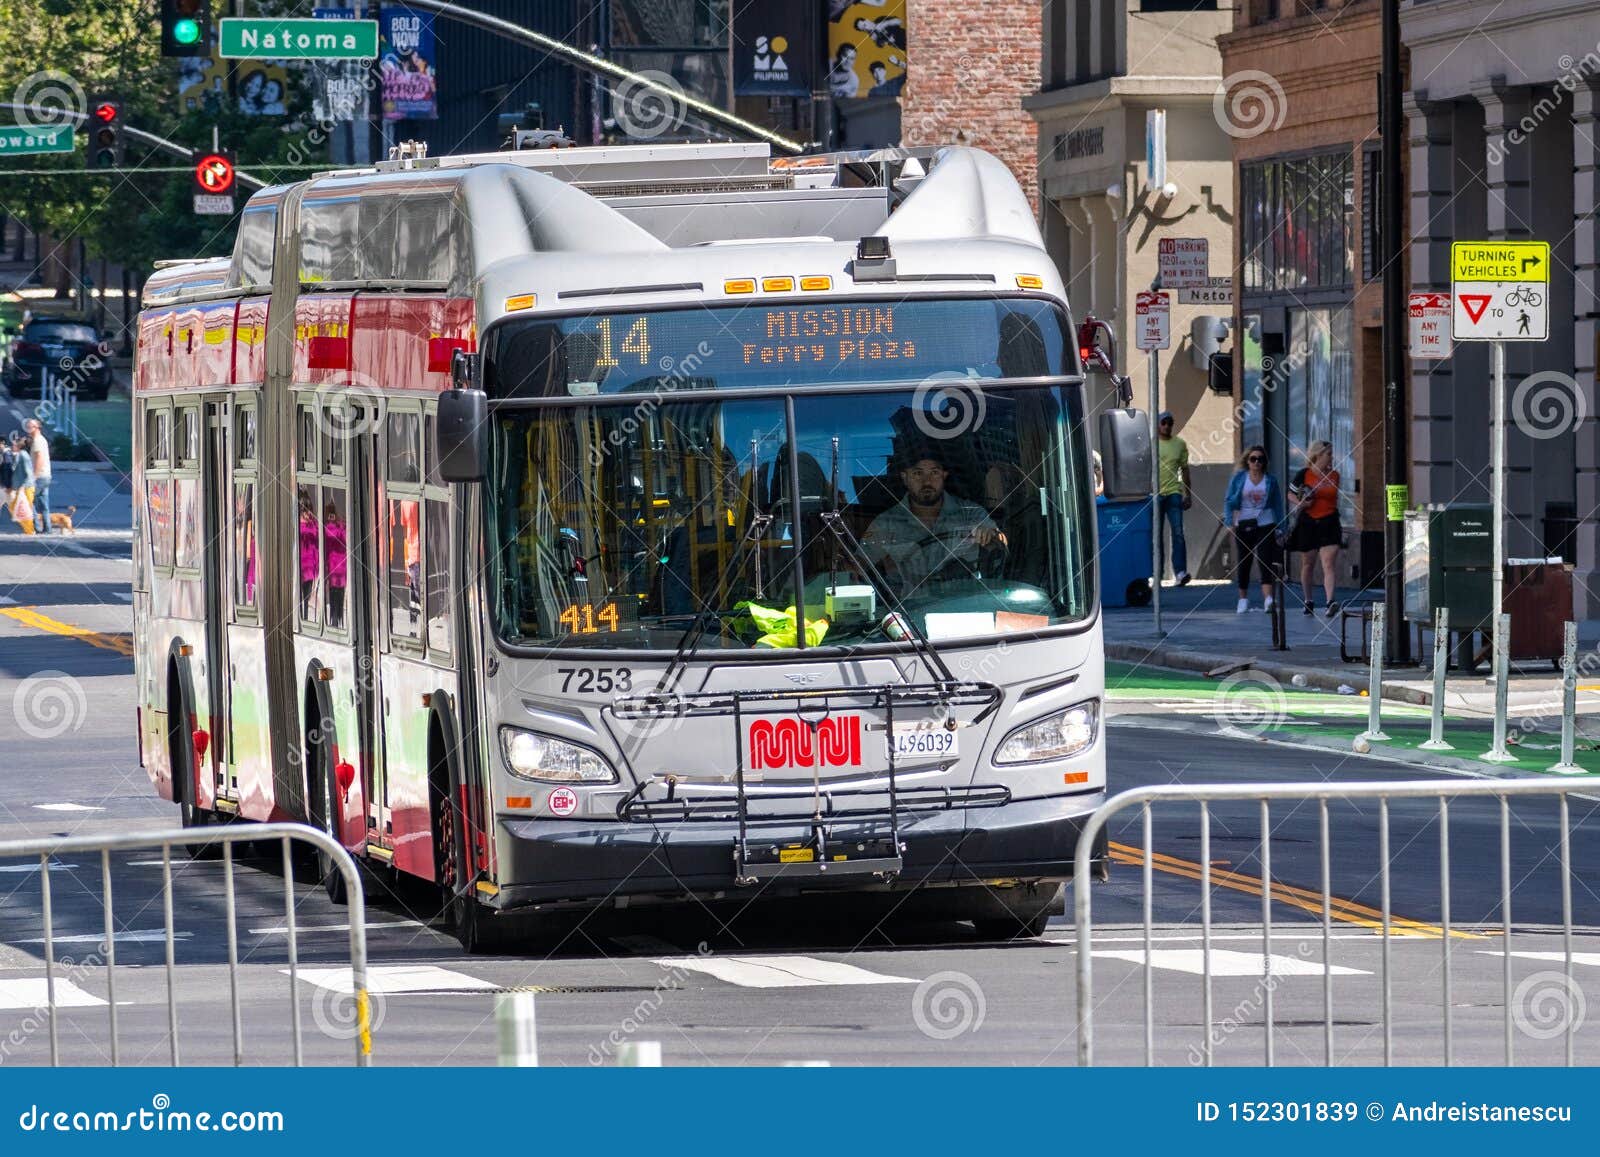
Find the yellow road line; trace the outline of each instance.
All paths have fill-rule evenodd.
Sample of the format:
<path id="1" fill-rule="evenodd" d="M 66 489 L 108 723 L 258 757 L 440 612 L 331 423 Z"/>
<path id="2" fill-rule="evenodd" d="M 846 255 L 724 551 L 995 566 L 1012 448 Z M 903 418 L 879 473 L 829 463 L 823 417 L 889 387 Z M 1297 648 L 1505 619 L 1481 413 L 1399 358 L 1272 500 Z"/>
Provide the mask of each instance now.
<path id="1" fill-rule="evenodd" d="M 1328 906 L 1331 919 L 1382 931 L 1382 911 L 1343 898 L 1330 896 Z M 1271 886 L 1271 898 L 1278 902 L 1317 916 L 1323 914 L 1322 893 L 1275 882 Z M 1214 866 L 1209 874 L 1214 885 L 1260 897 L 1265 883 L 1258 877 Z M 1151 864 L 1153 869 L 1197 881 L 1202 880 L 1203 865 L 1154 851 Z M 1390 912 L 1391 935 L 1441 939 L 1445 930 L 1440 926 L 1397 916 Z M 1116 862 L 1133 866 L 1142 866 L 1144 861 L 1143 849 L 1114 842 L 1110 844 L 1110 856 Z M 1452 938 L 1481 938 L 1478 934 L 1451 929 Z"/>
<path id="2" fill-rule="evenodd" d="M 130 658 L 134 653 L 131 636 L 124 634 L 110 634 L 93 631 L 54 619 L 28 607 L 0 608 L 0 614 L 38 630 L 64 637 L 74 638 L 97 648 L 112 651 Z"/>

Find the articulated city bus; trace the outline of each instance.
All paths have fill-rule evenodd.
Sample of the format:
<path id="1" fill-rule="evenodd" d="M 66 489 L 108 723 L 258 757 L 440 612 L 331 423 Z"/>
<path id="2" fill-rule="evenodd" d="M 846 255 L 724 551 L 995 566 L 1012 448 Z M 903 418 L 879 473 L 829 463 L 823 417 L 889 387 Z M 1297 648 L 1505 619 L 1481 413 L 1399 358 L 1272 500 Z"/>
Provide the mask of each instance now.
<path id="1" fill-rule="evenodd" d="M 968 148 L 769 161 L 764 146 L 704 144 L 403 159 L 259 191 L 245 207 L 232 259 L 165 264 L 149 281 L 139 322 L 135 388 L 135 629 L 141 762 L 190 827 L 226 820 L 303 820 L 330 832 L 358 858 L 438 884 L 453 928 L 469 951 L 503 938 L 506 913 L 819 892 L 878 892 L 1004 936 L 1036 933 L 1056 910 L 1082 822 L 1104 797 L 1103 662 L 1080 353 L 1060 282 L 1017 183 L 994 157 Z"/>

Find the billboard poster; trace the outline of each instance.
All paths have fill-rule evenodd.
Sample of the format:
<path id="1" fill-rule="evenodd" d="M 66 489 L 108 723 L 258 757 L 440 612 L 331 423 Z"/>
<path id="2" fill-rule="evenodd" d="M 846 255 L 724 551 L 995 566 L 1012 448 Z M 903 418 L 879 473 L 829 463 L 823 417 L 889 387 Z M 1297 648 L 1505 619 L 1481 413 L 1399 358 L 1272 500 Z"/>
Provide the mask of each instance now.
<path id="1" fill-rule="evenodd" d="M 413 11 L 403 6 L 384 5 L 380 15 L 380 54 L 381 96 L 384 121 L 437 118 L 435 69 L 436 51 L 432 13 Z"/>
<path id="2" fill-rule="evenodd" d="M 237 109 L 243 115 L 287 116 L 291 81 L 289 72 L 282 62 L 256 59 L 231 61 L 221 58 L 212 45 L 213 55 L 180 58 L 178 84 L 180 106 L 185 112 L 204 107 L 208 101 L 223 102 L 226 98 L 230 63 L 235 65 L 234 90 L 237 96 Z"/>
<path id="3" fill-rule="evenodd" d="M 739 96 L 809 96 L 815 56 L 817 13 L 810 5 L 796 5 L 790 0 L 749 0 L 737 6 L 734 25 L 735 94 Z"/>
<path id="4" fill-rule="evenodd" d="M 905 0 L 828 0 L 828 87 L 833 97 L 838 100 L 898 97 L 905 83 L 907 70 Z"/>

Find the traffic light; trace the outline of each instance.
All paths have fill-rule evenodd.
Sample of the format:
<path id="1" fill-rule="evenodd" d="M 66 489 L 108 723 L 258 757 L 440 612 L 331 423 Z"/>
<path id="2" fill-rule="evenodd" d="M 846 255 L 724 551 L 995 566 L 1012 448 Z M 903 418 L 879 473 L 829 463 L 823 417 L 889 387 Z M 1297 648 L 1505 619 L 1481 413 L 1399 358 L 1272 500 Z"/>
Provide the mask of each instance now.
<path id="1" fill-rule="evenodd" d="M 122 165 L 124 157 L 123 116 L 120 100 L 113 97 L 95 96 L 88 105 L 89 115 L 87 123 L 88 141 L 87 155 L 90 168 L 114 168 Z"/>
<path id="2" fill-rule="evenodd" d="M 210 34 L 211 12 L 210 0 L 161 0 L 161 55 L 169 57 L 185 57 L 206 56 L 210 54 Z"/>

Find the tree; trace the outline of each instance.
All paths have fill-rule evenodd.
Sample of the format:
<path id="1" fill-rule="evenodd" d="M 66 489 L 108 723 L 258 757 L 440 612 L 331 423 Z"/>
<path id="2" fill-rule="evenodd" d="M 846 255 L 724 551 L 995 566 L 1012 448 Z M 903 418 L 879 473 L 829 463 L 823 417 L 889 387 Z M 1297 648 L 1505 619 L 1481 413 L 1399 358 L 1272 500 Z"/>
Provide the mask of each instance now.
<path id="1" fill-rule="evenodd" d="M 178 88 L 180 61 L 161 58 L 153 3 L 127 0 L 0 0 L 0 27 L 7 29 L 6 52 L 0 58 L 0 95 L 4 99 L 83 109 L 88 94 L 107 92 L 122 100 L 124 122 L 193 148 L 210 147 L 213 132 L 235 152 L 241 167 L 273 176 L 289 158 L 304 159 L 309 103 L 305 69 L 288 65 L 284 116 L 243 115 L 225 93 L 211 93 L 184 109 Z M 104 257 L 143 278 L 156 259 L 216 255 L 231 251 L 237 217 L 197 217 L 192 213 L 190 173 L 148 171 L 184 165 L 183 158 L 128 141 L 125 171 L 86 170 L 84 154 L 20 158 L 0 166 L 0 206 L 36 231 L 73 245 L 81 237 L 90 256 Z M 30 174 L 7 175 L 7 169 L 31 169 Z"/>

